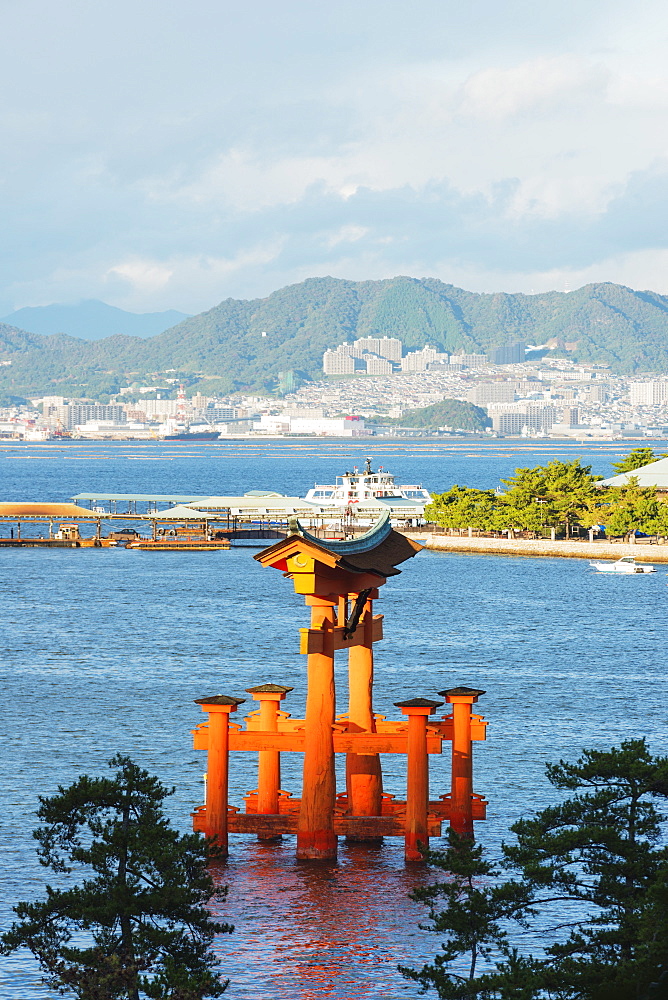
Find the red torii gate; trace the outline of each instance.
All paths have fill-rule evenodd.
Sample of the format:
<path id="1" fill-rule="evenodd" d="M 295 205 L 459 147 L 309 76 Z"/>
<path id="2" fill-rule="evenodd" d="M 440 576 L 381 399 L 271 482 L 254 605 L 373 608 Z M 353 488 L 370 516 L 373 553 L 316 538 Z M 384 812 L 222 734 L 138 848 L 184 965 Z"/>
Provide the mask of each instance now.
<path id="1" fill-rule="evenodd" d="M 311 627 L 301 629 L 301 652 L 307 654 L 307 696 L 305 720 L 292 720 L 279 706 L 291 688 L 267 683 L 247 690 L 260 704 L 260 710 L 246 719 L 246 729 L 230 722 L 230 715 L 244 699 L 221 695 L 196 700 L 210 720 L 194 731 L 195 748 L 208 750 L 207 804 L 193 813 L 194 828 L 216 839 L 221 850 L 226 852 L 228 832 L 256 833 L 261 839 L 280 837 L 284 833 L 296 833 L 298 859 L 335 859 L 338 835 L 365 841 L 400 835 L 405 837 L 405 857 L 418 861 L 431 836 L 439 836 L 444 819 L 460 834 L 473 835 L 473 821 L 485 818 L 486 801 L 472 789 L 472 741 L 485 738 L 486 721 L 470 712 L 482 691 L 458 687 L 440 693 L 453 708 L 452 714 L 439 719 L 431 718 L 442 702 L 419 698 L 397 703 L 407 721 L 390 721 L 373 713 L 373 643 L 382 638 L 382 615 L 373 615 L 373 601 L 388 577 L 399 573 L 396 565 L 415 555 L 421 546 L 392 529 L 386 514 L 368 533 L 350 541 L 319 540 L 296 525 L 294 532 L 254 557 L 263 565 L 282 570 L 311 609 Z M 245 814 L 227 803 L 228 754 L 237 750 L 251 750 L 259 753 L 258 791 L 247 796 Z M 441 753 L 443 739 L 452 741 L 452 791 L 430 802 L 428 790 L 428 754 Z M 379 753 L 407 754 L 407 797 L 401 802 L 383 793 Z M 280 789 L 280 752 L 304 752 L 302 797 L 298 801 Z M 345 648 L 349 651 L 349 706 L 347 718 L 337 718 L 334 677 L 334 653 Z M 346 792 L 336 795 L 334 754 L 346 752 Z"/>

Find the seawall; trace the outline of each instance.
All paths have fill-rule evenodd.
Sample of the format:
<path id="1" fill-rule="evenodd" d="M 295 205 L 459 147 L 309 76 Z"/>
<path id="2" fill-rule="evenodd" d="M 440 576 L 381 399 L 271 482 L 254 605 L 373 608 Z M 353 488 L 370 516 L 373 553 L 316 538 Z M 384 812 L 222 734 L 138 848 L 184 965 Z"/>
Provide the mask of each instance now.
<path id="1" fill-rule="evenodd" d="M 407 536 L 433 550 L 536 557 L 540 556 L 587 559 L 606 559 L 615 560 L 627 555 L 633 555 L 638 562 L 661 563 L 668 563 L 668 544 L 658 544 L 596 541 L 597 542 L 539 539 L 533 540 L 440 535 L 442 534 L 409 532 Z"/>

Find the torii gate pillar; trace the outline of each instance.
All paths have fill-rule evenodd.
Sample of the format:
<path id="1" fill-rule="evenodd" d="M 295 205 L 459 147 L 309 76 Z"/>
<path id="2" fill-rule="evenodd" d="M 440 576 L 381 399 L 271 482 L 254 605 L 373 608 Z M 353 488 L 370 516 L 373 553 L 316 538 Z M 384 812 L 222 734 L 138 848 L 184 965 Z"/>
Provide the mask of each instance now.
<path id="1" fill-rule="evenodd" d="M 220 855 L 226 856 L 228 851 L 228 784 L 229 762 L 229 715 L 245 700 L 223 695 L 218 695 L 195 700 L 209 716 L 209 729 L 206 796 L 206 835 L 214 841 Z"/>
<path id="2" fill-rule="evenodd" d="M 427 746 L 427 718 L 443 703 L 421 698 L 417 698 L 395 704 L 408 719 L 407 788 L 405 834 L 405 858 L 412 861 L 422 859 L 422 851 L 428 849 L 429 772 Z"/>
<path id="3" fill-rule="evenodd" d="M 472 706 L 485 691 L 463 687 L 457 687 L 439 693 L 453 708 L 452 764 L 451 777 L 451 804 L 450 825 L 453 831 L 462 836 L 473 837 L 473 788 L 472 765 Z"/>
<path id="4" fill-rule="evenodd" d="M 259 750 L 258 759 L 258 790 L 257 813 L 273 815 L 279 813 L 280 769 L 280 751 L 271 749 Z M 280 703 L 293 688 L 272 684 L 264 684 L 245 690 L 252 695 L 254 700 L 259 702 L 260 730 L 265 733 L 278 733 L 278 716 Z M 258 833 L 258 840 L 282 840 L 282 835 Z"/>
<path id="5" fill-rule="evenodd" d="M 363 616 L 360 626 L 363 632 L 363 643 L 349 648 L 349 730 L 374 733 L 376 729 L 372 700 L 374 671 L 373 654 L 373 607 L 371 599 L 366 599 Z M 346 757 L 346 788 L 351 814 L 358 816 L 380 816 L 382 807 L 382 774 L 379 754 L 358 754 L 348 753 Z M 348 835 L 347 839 L 382 842 L 382 838 L 373 838 Z M 356 598 L 360 595 L 350 595 Z"/>
<path id="6" fill-rule="evenodd" d="M 309 652 L 307 660 L 307 692 L 302 800 L 297 829 L 297 859 L 334 859 L 337 853 L 337 840 L 333 826 L 333 816 L 336 792 L 335 762 L 333 740 L 333 728 L 336 712 L 334 672 L 334 602 L 311 596 L 305 599 L 311 607 L 311 628 L 323 630 L 321 652 Z"/>

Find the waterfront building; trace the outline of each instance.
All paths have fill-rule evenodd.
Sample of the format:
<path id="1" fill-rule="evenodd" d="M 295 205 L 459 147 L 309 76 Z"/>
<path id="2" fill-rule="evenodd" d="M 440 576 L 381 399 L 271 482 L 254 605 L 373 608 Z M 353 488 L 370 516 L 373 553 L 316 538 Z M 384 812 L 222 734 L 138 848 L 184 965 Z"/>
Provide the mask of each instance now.
<path id="1" fill-rule="evenodd" d="M 520 436 L 526 423 L 525 414 L 521 411 L 514 412 L 495 413 L 492 417 L 493 430 L 502 435 L 513 436 Z"/>
<path id="2" fill-rule="evenodd" d="M 549 401 L 537 401 L 521 402 L 514 404 L 490 406 L 489 414 L 492 419 L 493 430 L 503 435 L 514 436 L 522 434 L 525 429 L 545 432 L 550 431 L 556 420 L 556 409 Z"/>
<path id="3" fill-rule="evenodd" d="M 78 437 L 96 440 L 109 439 L 149 439 L 155 437 L 155 428 L 143 422 L 126 421 L 120 422 L 100 420 L 92 420 L 82 424 L 76 425 L 73 429 Z"/>
<path id="4" fill-rule="evenodd" d="M 253 425 L 253 429 L 262 433 L 271 434 L 282 434 L 290 432 L 290 420 L 281 415 L 281 416 L 267 414 L 263 414 L 258 421 L 254 421 Z"/>
<path id="5" fill-rule="evenodd" d="M 314 418 L 294 417 L 289 419 L 289 433 L 298 434 L 350 437 L 366 436 L 365 421 L 361 416 L 352 415 L 338 418 Z"/>
<path id="6" fill-rule="evenodd" d="M 142 400 L 141 406 L 146 414 L 148 419 L 155 419 L 164 420 L 176 416 L 178 401 L 169 399 L 158 399 L 154 400 Z"/>
<path id="7" fill-rule="evenodd" d="M 220 406 L 210 403 L 205 410 L 201 411 L 201 414 L 196 414 L 202 416 L 210 423 L 216 423 L 236 420 L 241 415 L 238 408 L 229 406 Z"/>
<path id="8" fill-rule="evenodd" d="M 65 404 L 61 406 L 49 407 L 45 414 L 54 425 L 58 424 L 70 430 L 89 421 L 111 421 L 117 423 L 125 423 L 127 418 L 124 406 L 119 404 L 104 405 L 96 404 Z"/>

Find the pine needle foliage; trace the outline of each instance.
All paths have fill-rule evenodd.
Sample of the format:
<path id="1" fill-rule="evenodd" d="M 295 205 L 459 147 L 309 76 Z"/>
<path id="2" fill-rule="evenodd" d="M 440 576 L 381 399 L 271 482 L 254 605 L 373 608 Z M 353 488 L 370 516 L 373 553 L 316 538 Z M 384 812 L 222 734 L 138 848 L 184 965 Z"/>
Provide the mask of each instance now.
<path id="1" fill-rule="evenodd" d="M 206 843 L 200 835 L 178 835 L 163 813 L 162 804 L 171 791 L 129 759 L 118 754 L 108 764 L 118 769 L 112 778 L 82 776 L 69 787 L 59 786 L 57 795 L 41 798 L 37 815 L 44 824 L 34 831 L 40 863 L 65 878 L 80 873 L 83 879 L 67 888 L 46 887 L 46 898 L 16 904 L 17 921 L 0 939 L 0 949 L 5 955 L 21 947 L 29 948 L 38 960 L 48 984 L 60 992 L 84 1000 L 201 1000 L 222 995 L 226 988 L 211 947 L 216 934 L 232 932 L 232 926 L 212 920 L 207 906 L 224 898 L 226 890 L 216 888 L 208 872 Z"/>
<path id="2" fill-rule="evenodd" d="M 656 455 L 651 447 L 639 447 L 634 449 L 618 463 L 612 463 L 612 467 L 617 475 L 630 472 L 657 461 L 668 456 L 664 453 Z"/>
<path id="3" fill-rule="evenodd" d="M 444 1000 L 662 1000 L 668 998 L 668 852 L 662 832 L 666 817 L 655 804 L 668 796 L 668 757 L 652 757 L 644 740 L 630 740 L 607 751 L 586 750 L 574 764 L 563 761 L 547 766 L 547 776 L 555 788 L 570 795 L 566 799 L 512 825 L 515 841 L 503 846 L 503 860 L 495 866 L 486 860 L 482 847 L 451 835 L 447 850 L 427 852 L 427 861 L 445 873 L 445 879 L 415 891 L 412 897 L 428 906 L 431 923 L 425 926 L 443 939 L 435 960 L 418 970 L 400 967 L 403 974 Z M 517 946 L 527 928 L 541 941 L 540 955 L 522 954 Z"/>

